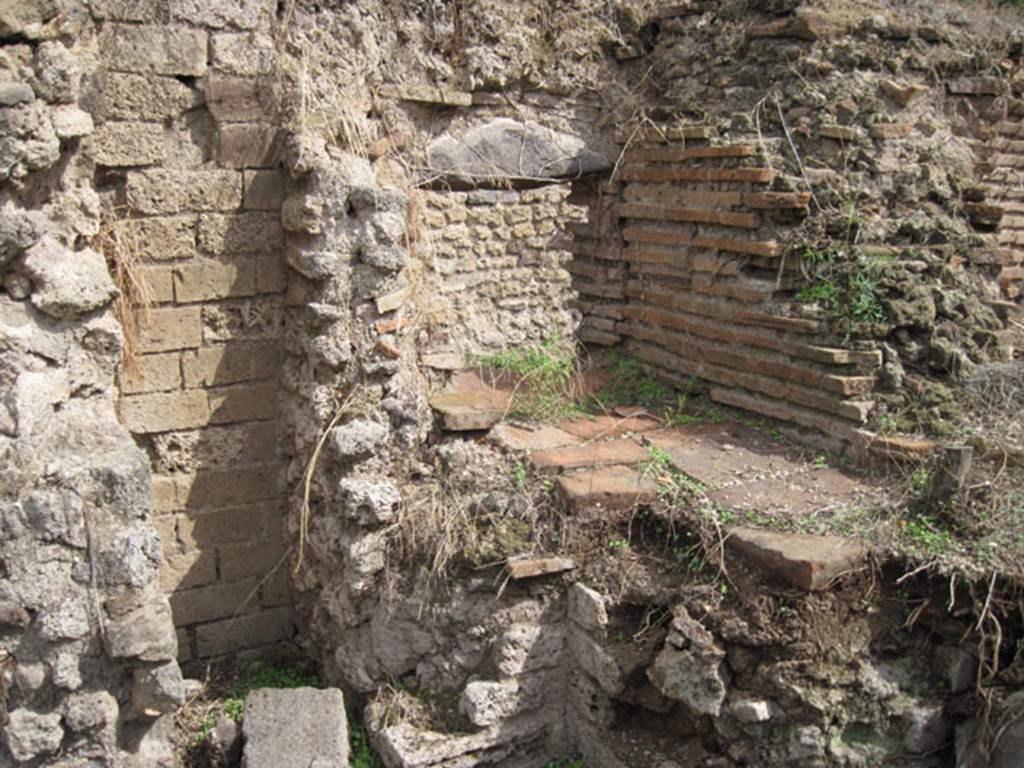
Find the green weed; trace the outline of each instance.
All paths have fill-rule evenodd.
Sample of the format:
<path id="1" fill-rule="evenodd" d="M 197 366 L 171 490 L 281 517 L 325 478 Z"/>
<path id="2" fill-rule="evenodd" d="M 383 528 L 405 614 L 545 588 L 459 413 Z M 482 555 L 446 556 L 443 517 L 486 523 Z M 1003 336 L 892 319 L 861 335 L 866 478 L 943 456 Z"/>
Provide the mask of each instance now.
<path id="1" fill-rule="evenodd" d="M 910 478 L 911 487 L 915 495 L 919 497 L 923 495 L 930 485 L 931 477 L 931 472 L 927 467 L 921 466 L 914 470 Z"/>
<path id="2" fill-rule="evenodd" d="M 873 325 L 883 321 L 885 317 L 877 286 L 885 262 L 877 258 L 868 258 L 855 246 L 840 250 L 830 249 L 819 250 L 809 247 L 805 250 L 803 258 L 812 275 L 813 284 L 797 293 L 798 300 L 817 304 L 823 312 L 833 333 L 841 337 L 846 344 L 868 333 Z"/>
<path id="3" fill-rule="evenodd" d="M 290 667 L 268 665 L 260 667 L 237 682 L 234 687 L 233 694 L 222 701 L 223 712 L 236 721 L 241 721 L 244 714 L 245 698 L 254 690 L 261 688 L 281 688 L 320 687 L 320 682 L 316 676 Z"/>
<path id="4" fill-rule="evenodd" d="M 383 764 L 370 746 L 368 737 L 363 727 L 356 723 L 349 723 L 350 757 L 349 768 L 383 768 Z"/>
<path id="5" fill-rule="evenodd" d="M 956 541 L 950 532 L 939 528 L 930 516 L 923 516 L 907 521 L 904 530 L 914 546 L 921 550 L 926 554 L 937 556 L 951 552 L 957 548 Z"/>
<path id="6" fill-rule="evenodd" d="M 545 768 L 586 768 L 586 766 L 582 759 L 574 759 L 563 758 L 559 759 L 553 760 L 545 764 Z"/>
<path id="7" fill-rule="evenodd" d="M 522 377 L 513 397 L 512 414 L 518 416 L 544 422 L 559 421 L 577 415 L 581 409 L 577 404 L 573 387 L 579 368 L 579 363 L 575 348 L 557 336 L 544 339 L 540 344 L 523 349 L 504 351 L 483 356 L 478 359 L 478 363 L 486 367 L 515 374 Z"/>

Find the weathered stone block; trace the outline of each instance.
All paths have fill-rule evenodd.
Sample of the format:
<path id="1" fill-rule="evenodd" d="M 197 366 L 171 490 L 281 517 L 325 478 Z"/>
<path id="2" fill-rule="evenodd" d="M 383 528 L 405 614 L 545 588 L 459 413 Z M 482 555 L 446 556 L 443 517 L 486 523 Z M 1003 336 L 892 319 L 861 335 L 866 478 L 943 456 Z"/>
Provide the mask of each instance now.
<path id="1" fill-rule="evenodd" d="M 179 509 L 180 505 L 178 494 L 178 485 L 175 478 L 171 477 L 154 475 L 152 479 L 152 496 L 153 510 L 155 514 L 165 514 Z"/>
<path id="2" fill-rule="evenodd" d="M 202 325 L 199 307 L 187 307 L 151 310 L 147 321 L 144 317 L 140 322 L 138 349 L 142 352 L 159 352 L 199 347 L 202 342 Z"/>
<path id="3" fill-rule="evenodd" d="M 91 115 L 75 105 L 69 104 L 63 104 L 54 108 L 51 113 L 51 120 L 55 134 L 62 140 L 81 137 L 91 134 L 94 130 L 94 123 Z"/>
<path id="4" fill-rule="evenodd" d="M 208 392 L 211 423 L 220 424 L 248 421 L 273 419 L 277 414 L 276 396 L 278 388 L 276 384 L 265 384 L 261 385 L 240 385 L 212 390 Z"/>
<path id="5" fill-rule="evenodd" d="M 191 388 L 230 384 L 262 378 L 266 378 L 275 375 L 279 358 L 276 345 L 258 343 L 234 342 L 226 344 L 203 348 L 197 351 L 186 353 L 182 359 L 182 368 L 186 387 Z"/>
<path id="6" fill-rule="evenodd" d="M 259 501 L 274 499 L 280 495 L 279 478 L 279 469 L 275 464 L 228 470 L 204 471 L 181 479 L 182 485 L 178 490 L 178 496 L 187 509 L 192 509 L 228 507 Z"/>
<path id="7" fill-rule="evenodd" d="M 89 7 L 94 17 L 98 19 L 118 21 L 151 22 L 159 18 L 166 0 L 92 0 Z"/>
<path id="8" fill-rule="evenodd" d="M 523 699 L 518 682 L 512 680 L 501 681 L 473 681 L 467 684 L 459 700 L 459 708 L 475 726 L 484 727 L 493 725 L 515 714 L 522 707 Z"/>
<path id="9" fill-rule="evenodd" d="M 227 584 L 216 584 L 174 592 L 170 598 L 175 626 L 180 627 L 198 623 L 227 618 L 237 614 L 251 613 L 257 606 L 250 596 L 255 597 L 255 579 Z"/>
<path id="10" fill-rule="evenodd" d="M 254 614 L 225 621 L 212 622 L 196 628 L 197 654 L 204 658 L 245 648 L 252 648 L 277 642 L 286 638 L 292 633 L 292 613 L 289 607 L 262 610 Z"/>
<path id="11" fill-rule="evenodd" d="M 283 293 L 287 288 L 288 284 L 284 261 L 280 254 L 274 253 L 257 257 L 256 264 L 256 289 L 258 293 Z"/>
<path id="12" fill-rule="evenodd" d="M 273 115 L 274 110 L 270 91 L 263 82 L 253 78 L 214 74 L 206 79 L 204 90 L 207 107 L 219 123 L 235 123 L 258 122 Z"/>
<path id="13" fill-rule="evenodd" d="M 198 427 L 208 423 L 210 416 L 205 393 L 197 391 L 186 391 L 170 393 L 155 393 L 122 397 L 118 405 L 120 419 L 132 433 L 141 434 L 161 432 Z"/>
<path id="14" fill-rule="evenodd" d="M 171 214 L 189 210 L 208 211 L 225 211 L 240 208 L 242 196 L 242 175 L 238 172 L 222 170 L 154 170 L 129 172 L 126 190 L 128 203 L 137 213 L 150 214 Z"/>
<path id="15" fill-rule="evenodd" d="M 358 419 L 333 429 L 329 439 L 330 446 L 339 458 L 351 460 L 368 456 L 380 445 L 386 440 L 389 432 L 388 427 L 382 423 L 365 419 Z"/>
<path id="16" fill-rule="evenodd" d="M 177 116 L 201 103 L 199 92 L 173 77 L 117 72 L 105 72 L 99 78 L 94 115 L 101 120 L 133 120 L 162 121 Z"/>
<path id="17" fill-rule="evenodd" d="M 108 620 L 104 637 L 107 651 L 113 658 L 126 658 L 135 657 L 147 661 L 174 660 L 177 650 L 177 641 L 171 622 L 171 611 L 166 599 L 154 595 L 143 607 L 132 610 Z"/>
<path id="18" fill-rule="evenodd" d="M 118 382 L 121 392 L 126 395 L 175 390 L 180 389 L 182 377 L 178 354 L 174 353 L 145 355 L 137 358 L 135 365 L 130 372 L 122 368 L 118 373 Z"/>
<path id="19" fill-rule="evenodd" d="M 70 319 L 105 306 L 115 297 L 116 291 L 112 282 L 103 256 L 89 248 L 73 253 L 50 236 L 46 236 L 24 254 L 24 267 L 36 287 L 31 296 L 32 304 L 42 312 L 59 319 Z"/>
<path id="20" fill-rule="evenodd" d="M 230 168 L 268 168 L 278 165 L 281 160 L 281 141 L 280 133 L 276 127 L 252 123 L 234 123 L 220 126 L 219 132 L 218 161 L 222 166 Z"/>
<path id="21" fill-rule="evenodd" d="M 284 197 L 284 174 L 279 170 L 246 170 L 244 174 L 244 186 L 243 207 L 249 209 L 274 211 L 281 208 Z"/>
<path id="22" fill-rule="evenodd" d="M 147 289 L 149 301 L 155 304 L 163 304 L 172 302 L 174 298 L 173 270 L 167 265 L 160 266 L 141 266 L 136 269 L 135 275 Z"/>
<path id="23" fill-rule="evenodd" d="M 216 556 L 213 550 L 207 551 L 189 551 L 185 552 L 171 551 L 166 552 L 160 573 L 160 586 L 164 591 L 169 593 L 174 591 L 194 588 L 214 583 L 218 578 Z"/>
<path id="24" fill-rule="evenodd" d="M 228 260 L 210 259 L 198 259 L 175 267 L 174 294 L 177 303 L 187 303 L 235 297 L 252 296 L 255 292 L 255 275 L 254 264 L 251 260 L 241 259 Z"/>
<path id="25" fill-rule="evenodd" d="M 196 230 L 198 217 L 194 214 L 176 216 L 163 216 L 135 219 L 127 219 L 117 222 L 115 229 L 117 236 L 126 247 L 139 254 L 142 259 L 148 261 L 161 261 L 191 258 L 196 254 Z"/>
<path id="26" fill-rule="evenodd" d="M 26 762 L 42 756 L 55 753 L 59 748 L 64 736 L 64 730 L 61 724 L 61 715 L 57 713 L 40 714 L 26 709 L 18 709 L 10 714 L 4 729 L 8 748 L 17 762 Z"/>
<path id="27" fill-rule="evenodd" d="M 279 535 L 269 541 L 257 542 L 252 541 L 218 546 L 222 579 L 229 581 L 241 580 L 250 577 L 264 578 L 277 567 L 284 567 L 281 560 L 287 551 Z"/>
<path id="28" fill-rule="evenodd" d="M 213 552 L 213 546 L 245 543 L 268 535 L 280 537 L 282 532 L 280 527 L 283 516 L 283 503 L 278 501 L 251 503 L 233 507 L 184 514 L 177 517 L 177 534 L 186 547 Z"/>
<path id="29" fill-rule="evenodd" d="M 170 0 L 170 8 L 172 19 L 185 23 L 205 26 L 213 28 L 234 27 L 242 29 L 252 29 L 258 25 L 262 17 L 268 15 L 276 5 L 272 0 Z"/>
<path id="30" fill-rule="evenodd" d="M 222 33 L 214 35 L 210 42 L 211 65 L 217 69 L 233 75 L 256 76 L 272 73 L 277 55 L 273 40 L 269 35 L 253 32 L 251 33 Z"/>
<path id="31" fill-rule="evenodd" d="M 163 125 L 156 123 L 130 123 L 112 122 L 101 125 L 87 142 L 87 150 L 98 164 L 113 167 L 142 166 L 160 164 L 168 156 L 168 144 Z"/>
<path id="32" fill-rule="evenodd" d="M 213 254 L 257 253 L 277 250 L 283 246 L 283 235 L 278 215 L 253 211 L 229 215 L 205 214 L 200 217 L 198 240 L 203 250 Z"/>
<path id="33" fill-rule="evenodd" d="M 100 33 L 99 48 L 103 51 L 106 64 L 110 69 L 132 72 L 148 72 L 167 75 L 203 76 L 207 67 L 207 36 L 204 31 L 182 26 L 138 26 L 123 24 L 111 24 L 104 27 Z"/>
<path id="34" fill-rule="evenodd" d="M 571 619 L 585 629 L 595 631 L 605 628 L 608 623 L 608 616 L 604 596 L 580 583 L 575 583 L 569 591 L 569 615 Z"/>
<path id="35" fill-rule="evenodd" d="M 337 689 L 318 690 L 311 688 L 293 689 L 260 689 L 253 692 L 246 699 L 243 730 L 245 739 L 244 764 L 249 768 L 282 768 L 286 766 L 346 766 L 349 761 L 349 752 L 347 718 L 342 693 Z"/>
<path id="36" fill-rule="evenodd" d="M 174 712 L 184 701 L 184 687 L 180 669 L 177 663 L 171 662 L 151 667 L 136 668 L 133 673 L 133 679 L 131 695 L 132 704 L 136 712 L 146 717 L 154 717 L 170 712 Z"/>

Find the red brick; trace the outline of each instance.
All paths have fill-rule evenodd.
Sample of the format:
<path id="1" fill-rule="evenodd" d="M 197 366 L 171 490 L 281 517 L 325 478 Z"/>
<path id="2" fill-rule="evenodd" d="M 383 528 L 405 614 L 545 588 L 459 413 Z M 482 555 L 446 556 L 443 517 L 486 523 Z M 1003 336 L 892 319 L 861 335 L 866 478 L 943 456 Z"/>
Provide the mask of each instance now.
<path id="1" fill-rule="evenodd" d="M 539 472 L 556 473 L 560 471 L 590 467 L 637 464 L 650 458 L 648 452 L 632 439 L 617 439 L 605 442 L 597 442 L 582 446 L 573 446 L 530 454 L 529 459 Z"/>
<path id="2" fill-rule="evenodd" d="M 631 203 L 626 203 L 619 206 L 618 212 L 620 217 L 657 220 L 663 221 L 700 223 L 750 229 L 759 228 L 761 221 L 757 214 L 727 212 L 709 209 L 669 207 Z"/>
<path id="3" fill-rule="evenodd" d="M 749 168 L 721 169 L 697 167 L 693 168 L 680 167 L 670 168 L 661 168 L 643 164 L 625 164 L 621 174 L 621 180 L 658 182 L 681 181 L 708 182 L 739 182 L 770 183 L 779 175 L 776 170 L 768 168 Z"/>

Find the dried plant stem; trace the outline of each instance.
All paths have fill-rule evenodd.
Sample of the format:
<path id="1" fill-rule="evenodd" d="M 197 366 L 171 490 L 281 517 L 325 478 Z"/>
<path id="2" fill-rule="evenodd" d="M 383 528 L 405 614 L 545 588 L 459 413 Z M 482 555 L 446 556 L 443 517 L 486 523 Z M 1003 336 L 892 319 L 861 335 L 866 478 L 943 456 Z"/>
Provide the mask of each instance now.
<path id="1" fill-rule="evenodd" d="M 293 572 L 298 573 L 303 563 L 305 544 L 308 534 L 310 511 L 310 498 L 312 481 L 320 455 L 333 428 L 337 425 L 341 418 L 349 412 L 358 390 L 354 388 L 344 400 L 331 420 L 323 431 L 311 456 L 305 471 L 303 481 L 303 499 L 300 511 L 298 552 Z"/>

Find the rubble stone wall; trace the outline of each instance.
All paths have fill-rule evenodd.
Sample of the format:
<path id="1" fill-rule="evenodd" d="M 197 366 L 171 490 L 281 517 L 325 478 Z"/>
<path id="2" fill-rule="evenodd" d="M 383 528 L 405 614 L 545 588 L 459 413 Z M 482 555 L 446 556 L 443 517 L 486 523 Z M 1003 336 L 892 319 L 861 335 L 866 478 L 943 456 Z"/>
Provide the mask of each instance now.
<path id="1" fill-rule="evenodd" d="M 97 156 L 107 150 L 91 114 L 90 93 L 99 71 L 96 28 L 79 3 L 27 2 L 5 6 L 0 21 L 0 276 L 0 547 L 0 765 L 78 765 L 169 766 L 176 762 L 171 743 L 174 712 L 185 699 L 170 608 L 157 580 L 162 561 L 161 540 L 153 524 L 149 462 L 116 417 L 114 379 L 125 339 L 113 307 L 118 293 L 106 260 L 103 195 L 97 191 Z"/>
<path id="2" fill-rule="evenodd" d="M 421 242 L 427 264 L 431 338 L 423 353 L 426 363 L 443 362 L 445 352 L 457 367 L 463 366 L 466 355 L 541 342 L 547 338 L 569 339 L 578 321 L 570 310 L 572 297 L 568 267 L 572 257 L 567 249 L 566 225 L 583 217 L 583 209 L 568 202 L 569 186 L 564 184 L 519 191 L 483 189 L 469 192 L 423 192 L 425 234 Z"/>

